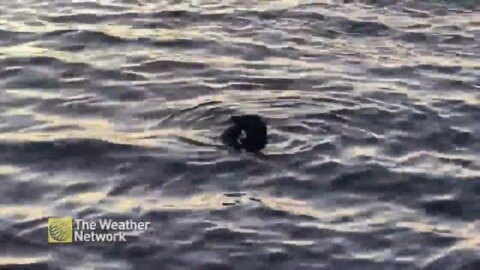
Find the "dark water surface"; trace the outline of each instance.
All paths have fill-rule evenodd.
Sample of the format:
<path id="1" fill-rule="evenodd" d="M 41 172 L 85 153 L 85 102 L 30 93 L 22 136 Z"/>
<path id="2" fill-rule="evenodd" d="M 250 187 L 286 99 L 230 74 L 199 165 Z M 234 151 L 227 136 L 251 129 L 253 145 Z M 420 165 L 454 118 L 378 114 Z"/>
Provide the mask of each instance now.
<path id="1" fill-rule="evenodd" d="M 422 269 L 480 269 L 480 10 L 473 0 L 463 5 L 442 1 L 385 0 L 345 4 L 332 1 L 212 1 L 148 1 L 141 7 L 134 0 L 74 1 L 0 1 L 0 269 Z M 47 218 L 53 216 L 71 216 L 88 220 L 108 218 L 150 221 L 153 225 L 144 233 L 130 236 L 127 243 L 54 245 L 47 243 Z M 220 145 L 218 138 L 231 114 L 258 113 L 269 122 L 270 143 L 261 155 L 230 152 Z"/>

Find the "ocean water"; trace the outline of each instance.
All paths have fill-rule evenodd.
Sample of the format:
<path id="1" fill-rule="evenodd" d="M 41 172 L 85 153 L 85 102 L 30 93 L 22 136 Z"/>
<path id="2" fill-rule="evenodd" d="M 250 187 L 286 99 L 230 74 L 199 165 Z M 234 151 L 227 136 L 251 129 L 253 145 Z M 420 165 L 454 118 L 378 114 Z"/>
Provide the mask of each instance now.
<path id="1" fill-rule="evenodd" d="M 117 0 L 89 1 L 5 0 L 0 2 L 0 269 L 417 269 L 480 270 L 480 6 L 477 1 L 416 1 L 412 0 L 346 1 L 233 1 L 125 1 Z M 152 224 L 145 232 L 130 234 L 126 243 L 92 243 L 50 244 L 47 240 L 48 217 L 71 217 L 88 221 L 103 219 L 148 221 Z M 255 113 L 265 117 L 269 128 L 269 145 L 259 154 L 239 153 L 223 147 L 218 138 L 231 115 Z"/>

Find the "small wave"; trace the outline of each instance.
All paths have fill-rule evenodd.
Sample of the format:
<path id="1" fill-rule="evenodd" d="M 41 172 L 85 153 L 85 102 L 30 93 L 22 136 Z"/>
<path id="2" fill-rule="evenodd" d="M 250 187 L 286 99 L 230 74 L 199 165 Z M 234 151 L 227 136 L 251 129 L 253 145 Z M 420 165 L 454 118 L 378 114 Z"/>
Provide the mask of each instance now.
<path id="1" fill-rule="evenodd" d="M 115 36 L 99 31 L 80 30 L 75 32 L 67 34 L 66 38 L 70 39 L 69 40 L 83 44 L 95 43 L 98 44 L 98 43 L 107 45 L 111 46 L 113 44 L 118 45 L 125 44 L 131 42 L 131 39 L 124 37 Z"/>
<path id="2" fill-rule="evenodd" d="M 73 24 L 77 23 L 88 24 L 96 24 L 111 20 L 118 19 L 134 19 L 138 17 L 138 13 L 128 12 L 123 13 L 102 14 L 88 13 L 83 13 L 68 15 L 61 15 L 39 16 L 42 20 L 54 23 L 66 23 Z"/>
<path id="3" fill-rule="evenodd" d="M 390 28 L 386 25 L 378 22 L 362 21 L 345 20 L 345 21 L 340 22 L 340 26 L 342 30 L 349 34 L 358 34 L 366 36 L 377 36 L 388 35 L 390 32 Z"/>
<path id="4" fill-rule="evenodd" d="M 143 72 L 148 72 L 153 73 L 169 71 L 176 69 L 197 69 L 202 70 L 208 67 L 206 64 L 197 62 L 186 62 L 170 60 L 156 60 L 142 63 L 136 66 L 129 67 L 130 69 Z"/>
<path id="5" fill-rule="evenodd" d="M 31 155 L 55 158 L 59 159 L 71 157 L 85 157 L 99 155 L 108 155 L 112 151 L 127 151 L 136 148 L 136 146 L 112 143 L 107 141 L 94 140 L 90 139 L 67 139 L 63 140 L 30 142 L 19 143 L 9 142 L 4 142 L 0 144 L 0 148 L 3 153 L 2 155 L 27 155 L 31 152 Z"/>

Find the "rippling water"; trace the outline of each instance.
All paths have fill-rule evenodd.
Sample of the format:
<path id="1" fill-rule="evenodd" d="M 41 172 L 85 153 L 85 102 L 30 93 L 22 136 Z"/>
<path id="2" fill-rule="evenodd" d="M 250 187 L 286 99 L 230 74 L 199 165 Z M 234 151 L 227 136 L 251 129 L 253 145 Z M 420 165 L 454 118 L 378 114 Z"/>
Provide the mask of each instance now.
<path id="1" fill-rule="evenodd" d="M 475 1 L 423 1 L 391 0 L 342 3 L 335 1 L 146 1 L 142 6 L 133 0 L 75 1 L 0 1 L 0 268 L 12 269 L 348 269 L 480 269 L 480 10 Z M 145 233 L 129 237 L 128 243 L 55 245 L 46 243 L 47 219 L 52 216 L 71 216 L 88 220 L 103 218 L 150 220 L 153 226 Z M 232 152 L 220 145 L 218 137 L 232 114 L 259 113 L 269 122 L 270 143 L 261 155 Z"/>

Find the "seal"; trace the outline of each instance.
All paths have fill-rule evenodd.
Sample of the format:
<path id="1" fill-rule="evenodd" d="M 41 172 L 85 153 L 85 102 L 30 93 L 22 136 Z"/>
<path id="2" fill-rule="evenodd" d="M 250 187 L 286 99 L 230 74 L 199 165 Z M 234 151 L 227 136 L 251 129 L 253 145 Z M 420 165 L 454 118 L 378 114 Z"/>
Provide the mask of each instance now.
<path id="1" fill-rule="evenodd" d="M 267 142 L 267 126 L 263 119 L 257 115 L 248 114 L 250 115 L 231 116 L 230 120 L 233 124 L 227 128 L 221 135 L 221 139 L 224 144 L 232 147 L 237 150 L 245 149 L 246 151 L 253 152 L 257 152 L 261 150 L 266 146 Z"/>

